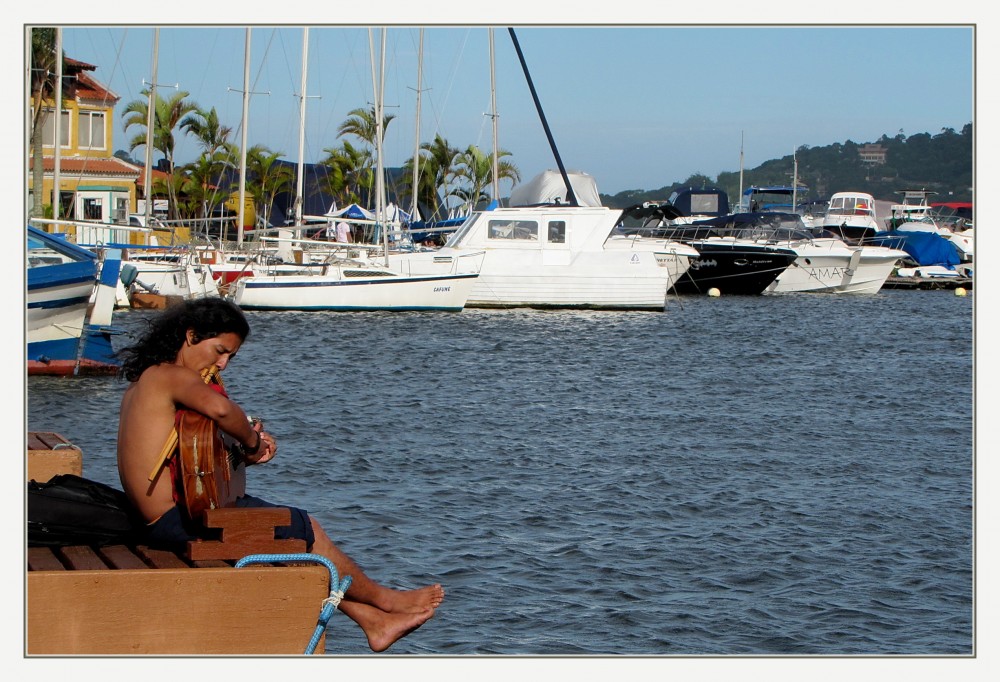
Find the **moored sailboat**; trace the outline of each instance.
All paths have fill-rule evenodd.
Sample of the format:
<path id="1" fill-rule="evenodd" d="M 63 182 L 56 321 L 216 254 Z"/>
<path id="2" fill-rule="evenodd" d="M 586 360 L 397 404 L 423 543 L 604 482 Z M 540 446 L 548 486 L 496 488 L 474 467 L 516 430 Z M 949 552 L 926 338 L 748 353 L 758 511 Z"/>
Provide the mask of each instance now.
<path id="1" fill-rule="evenodd" d="M 382 164 L 382 82 L 384 82 L 385 32 L 382 28 L 378 78 L 375 71 L 374 41 L 369 29 L 376 122 L 376 188 L 375 233 L 381 237 L 381 244 L 353 244 L 353 248 L 374 254 L 379 250 L 382 256 L 352 258 L 349 250 L 329 250 L 318 267 L 294 270 L 273 269 L 237 279 L 228 296 L 241 307 L 251 309 L 360 311 L 377 310 L 405 311 L 410 310 L 460 311 L 464 307 L 473 282 L 479 275 L 480 259 L 473 258 L 401 264 L 390 259 L 389 248 L 390 218 L 385 206 Z"/>

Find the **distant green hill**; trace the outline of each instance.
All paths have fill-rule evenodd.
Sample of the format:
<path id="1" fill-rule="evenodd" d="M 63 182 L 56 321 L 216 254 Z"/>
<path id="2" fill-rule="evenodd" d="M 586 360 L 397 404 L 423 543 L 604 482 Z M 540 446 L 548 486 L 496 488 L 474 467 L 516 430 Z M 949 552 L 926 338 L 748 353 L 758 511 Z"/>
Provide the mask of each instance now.
<path id="1" fill-rule="evenodd" d="M 872 143 L 856 143 L 850 140 L 823 147 L 801 147 L 796 150 L 799 183 L 809 188 L 805 196 L 798 199 L 804 202 L 828 199 L 835 191 L 864 191 L 881 200 L 898 201 L 904 189 L 925 189 L 937 192 L 939 201 L 972 201 L 973 153 L 973 127 L 970 122 L 960 132 L 947 128 L 936 135 L 921 133 L 906 137 L 901 133 L 894 137 L 883 136 Z M 726 191 L 733 206 L 737 203 L 740 185 L 739 169 L 733 172 L 724 172 L 714 179 L 699 173 L 669 186 L 653 190 L 628 190 L 612 195 L 601 194 L 602 204 L 614 208 L 622 208 L 647 201 L 665 201 L 676 188 L 714 186 Z M 794 165 L 792 154 L 779 159 L 768 161 L 752 169 L 743 169 L 743 189 L 753 185 L 791 185 Z M 885 148 L 885 162 L 881 164 L 865 163 L 859 154 L 859 148 L 871 144 Z"/>

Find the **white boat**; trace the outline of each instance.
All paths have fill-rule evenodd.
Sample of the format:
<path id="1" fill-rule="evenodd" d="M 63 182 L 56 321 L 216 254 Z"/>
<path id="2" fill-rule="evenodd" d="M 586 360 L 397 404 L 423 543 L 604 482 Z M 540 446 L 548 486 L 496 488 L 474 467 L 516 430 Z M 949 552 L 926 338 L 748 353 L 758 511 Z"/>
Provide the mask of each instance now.
<path id="1" fill-rule="evenodd" d="M 124 307 L 129 307 L 136 293 L 153 294 L 169 298 L 192 299 L 220 296 L 219 285 L 209 265 L 202 262 L 196 249 L 188 247 L 169 248 L 157 247 L 134 247 L 127 248 L 123 272 L 128 274 L 120 284 L 117 294 L 117 305 Z"/>
<path id="2" fill-rule="evenodd" d="M 706 221 L 699 221 L 694 225 L 712 225 L 738 239 L 748 239 L 794 251 L 798 257 L 764 290 L 765 295 L 796 292 L 817 292 L 855 294 L 874 294 L 880 290 L 900 260 L 907 256 L 906 251 L 880 246 L 854 246 L 818 228 L 807 228 L 798 214 L 766 212 L 761 213 L 739 213 Z"/>
<path id="3" fill-rule="evenodd" d="M 426 271 L 422 274 L 403 274 L 396 269 L 360 261 L 342 260 L 323 266 L 315 273 L 289 273 L 257 274 L 236 279 L 228 296 L 243 309 L 366 311 L 382 310 L 399 311 L 430 310 L 457 311 L 463 310 L 472 287 L 478 277 L 477 266 L 474 262 L 468 272 L 459 272 L 459 261 L 436 264 L 441 274 Z"/>
<path id="4" fill-rule="evenodd" d="M 231 287 L 229 297 L 241 308 L 279 310 L 394 311 L 435 310 L 455 312 L 463 309 L 474 281 L 478 278 L 483 255 L 444 260 L 432 259 L 416 262 L 393 261 L 389 255 L 389 232 L 394 228 L 385 205 L 382 166 L 382 106 L 381 89 L 373 70 L 373 87 L 375 94 L 376 144 L 376 208 L 373 221 L 353 221 L 356 223 L 373 222 L 373 233 L 382 237 L 381 255 L 365 259 L 369 251 L 380 247 L 376 244 L 327 245 L 324 250 L 324 261 L 317 264 L 298 263 L 303 269 L 292 271 L 275 268 L 270 272 L 257 271 L 251 276 L 238 278 Z M 357 258 L 342 258 L 335 249 L 364 250 Z M 381 45 L 380 74 L 384 69 L 385 31 L 383 27 Z"/>
<path id="5" fill-rule="evenodd" d="M 28 374 L 72 375 L 113 373 L 118 369 L 112 351 L 110 326 L 114 307 L 114 287 L 119 274 L 120 254 L 115 250 L 110 250 L 101 256 L 58 237 L 29 226 L 27 237 L 26 357 Z"/>
<path id="6" fill-rule="evenodd" d="M 935 193 L 925 190 L 903 190 L 903 203 L 892 205 L 890 217 L 886 219 L 885 224 L 889 231 L 912 232 L 928 232 L 940 235 L 953 244 L 962 262 L 972 262 L 974 258 L 974 229 L 963 224 L 960 230 L 954 220 L 943 220 L 941 216 L 929 202 L 929 196 Z"/>
<path id="7" fill-rule="evenodd" d="M 474 282 L 466 307 L 590 308 L 663 310 L 668 289 L 686 272 L 698 252 L 690 246 L 662 239 L 616 233 L 615 228 L 624 212 L 598 205 L 570 205 L 565 202 L 565 186 L 550 171 L 526 184 L 535 190 L 529 193 L 511 192 L 511 202 L 534 204 L 536 199 L 550 203 L 506 207 L 474 212 L 437 252 L 394 255 L 398 262 L 416 263 L 430 259 L 441 262 L 452 262 L 474 253 L 484 253 L 480 277 Z M 598 197 L 593 179 L 580 172 L 570 175 L 576 196 L 592 202 Z"/>
<path id="8" fill-rule="evenodd" d="M 831 196 L 825 214 L 821 219 L 818 226 L 837 235 L 847 242 L 856 243 L 868 238 L 880 231 L 880 227 L 876 215 L 875 200 L 873 196 L 862 192 L 846 191 L 836 193 Z"/>

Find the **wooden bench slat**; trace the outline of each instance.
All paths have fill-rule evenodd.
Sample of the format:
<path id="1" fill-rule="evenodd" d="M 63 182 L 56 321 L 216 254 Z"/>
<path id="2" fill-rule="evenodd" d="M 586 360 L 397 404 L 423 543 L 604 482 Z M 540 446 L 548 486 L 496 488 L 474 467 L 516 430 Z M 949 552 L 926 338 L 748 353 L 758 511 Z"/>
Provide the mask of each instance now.
<path id="1" fill-rule="evenodd" d="M 59 552 L 72 570 L 95 570 L 108 569 L 107 565 L 97 554 L 94 549 L 88 546 L 69 546 L 60 548 Z"/>
<path id="2" fill-rule="evenodd" d="M 112 545 L 98 548 L 97 552 L 111 568 L 118 569 L 147 569 L 148 567 L 144 561 L 128 547 L 123 545 Z"/>
<path id="3" fill-rule="evenodd" d="M 157 569 L 176 568 L 190 568 L 190 565 L 174 552 L 166 550 L 155 549 L 147 546 L 137 546 L 135 552 L 153 568 Z"/>
<path id="4" fill-rule="evenodd" d="M 215 559 L 209 560 L 197 560 L 191 562 L 194 568 L 227 568 L 232 567 L 235 562 Z"/>
<path id="5" fill-rule="evenodd" d="M 28 571 L 35 571 L 45 570 L 50 571 L 62 571 L 67 569 L 54 553 L 52 548 L 48 547 L 28 547 Z"/>

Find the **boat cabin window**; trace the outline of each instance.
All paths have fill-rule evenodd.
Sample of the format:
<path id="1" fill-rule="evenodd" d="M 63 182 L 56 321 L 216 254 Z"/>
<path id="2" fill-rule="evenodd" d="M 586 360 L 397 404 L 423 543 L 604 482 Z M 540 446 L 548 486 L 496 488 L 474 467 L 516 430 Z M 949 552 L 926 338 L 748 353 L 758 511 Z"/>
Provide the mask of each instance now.
<path id="1" fill-rule="evenodd" d="M 716 194 L 710 194 L 692 193 L 690 197 L 691 198 L 690 213 L 691 215 L 719 213 L 719 209 L 719 196 Z"/>
<path id="2" fill-rule="evenodd" d="M 489 220 L 488 238 L 493 239 L 516 240 L 538 240 L 538 224 L 536 221 L 524 220 Z"/>
<path id="3" fill-rule="evenodd" d="M 828 212 L 832 215 L 860 215 L 872 213 L 872 207 L 867 199 L 862 197 L 834 197 L 830 205 Z"/>
<path id="4" fill-rule="evenodd" d="M 548 229 L 547 238 L 549 243 L 565 243 L 566 239 L 566 225 L 565 221 L 550 221 L 548 224 Z"/>

